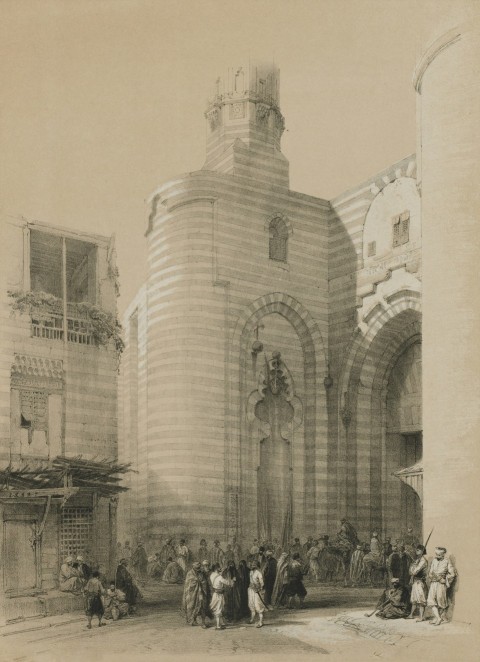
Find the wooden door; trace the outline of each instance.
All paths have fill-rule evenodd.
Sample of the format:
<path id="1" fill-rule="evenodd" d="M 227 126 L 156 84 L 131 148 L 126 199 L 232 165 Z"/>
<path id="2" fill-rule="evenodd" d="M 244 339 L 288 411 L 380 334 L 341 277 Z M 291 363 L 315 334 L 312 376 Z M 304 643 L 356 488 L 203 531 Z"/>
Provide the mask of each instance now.
<path id="1" fill-rule="evenodd" d="M 36 520 L 30 519 L 26 520 L 4 520 L 4 591 L 14 594 L 38 588 L 37 554 L 35 546 L 31 546 L 36 527 Z"/>

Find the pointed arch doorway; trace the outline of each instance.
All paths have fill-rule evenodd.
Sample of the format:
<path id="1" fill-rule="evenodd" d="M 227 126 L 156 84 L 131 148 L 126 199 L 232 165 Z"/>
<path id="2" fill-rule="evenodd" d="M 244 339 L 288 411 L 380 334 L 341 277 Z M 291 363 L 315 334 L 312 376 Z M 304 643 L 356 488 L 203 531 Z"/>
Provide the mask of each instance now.
<path id="1" fill-rule="evenodd" d="M 422 418 L 422 383 L 421 360 L 421 340 L 417 337 L 399 353 L 390 373 L 387 389 L 386 410 L 386 443 L 385 452 L 387 487 L 387 497 L 384 510 L 385 528 L 393 537 L 397 537 L 411 528 L 417 539 L 422 539 L 422 505 L 419 493 L 407 482 L 400 480 L 396 473 L 421 463 L 423 451 Z"/>

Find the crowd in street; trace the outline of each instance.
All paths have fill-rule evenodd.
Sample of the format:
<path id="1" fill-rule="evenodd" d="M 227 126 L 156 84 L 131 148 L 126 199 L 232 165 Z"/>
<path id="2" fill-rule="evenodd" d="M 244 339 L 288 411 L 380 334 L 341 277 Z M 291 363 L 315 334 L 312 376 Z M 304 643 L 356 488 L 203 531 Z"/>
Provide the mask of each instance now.
<path id="1" fill-rule="evenodd" d="M 255 539 L 247 550 L 243 550 L 235 537 L 223 547 L 217 538 L 210 547 L 204 538 L 196 550 L 190 549 L 186 539 L 167 538 L 160 550 L 148 554 L 142 540 L 132 548 L 129 541 L 117 544 L 117 565 L 114 578 L 110 582 L 103 572 L 82 555 L 66 558 L 60 572 L 60 590 L 84 595 L 89 629 L 93 615 L 97 617 L 101 627 L 103 618 L 117 618 L 134 614 L 144 586 L 148 581 L 183 585 L 182 608 L 187 624 L 207 627 L 212 620 L 218 630 L 247 618 L 261 628 L 265 612 L 275 609 L 303 608 L 307 590 L 304 585 L 342 581 L 344 586 L 382 586 L 384 590 L 373 613 L 383 619 L 414 618 L 417 611 L 419 621 L 425 620 L 426 607 L 430 608 L 433 615 L 432 624 L 438 625 L 445 620 L 456 572 L 443 547 L 435 547 L 435 556 L 429 566 L 426 556 L 426 547 L 417 540 L 411 527 L 399 538 L 381 541 L 378 533 L 373 530 L 369 544 L 361 542 L 353 525 L 344 517 L 337 534 L 331 541 L 327 535 L 310 537 L 302 544 L 298 537 L 283 545 L 276 539 L 271 541 Z"/>

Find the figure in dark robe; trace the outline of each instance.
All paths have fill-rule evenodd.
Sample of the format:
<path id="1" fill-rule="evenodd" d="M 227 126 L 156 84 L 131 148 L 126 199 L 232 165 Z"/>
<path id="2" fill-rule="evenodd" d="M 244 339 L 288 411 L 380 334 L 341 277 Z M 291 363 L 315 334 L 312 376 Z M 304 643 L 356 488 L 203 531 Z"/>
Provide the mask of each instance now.
<path id="1" fill-rule="evenodd" d="M 321 539 L 321 543 L 322 545 L 318 556 L 319 572 L 320 582 L 329 582 L 336 579 L 340 568 L 340 561 L 339 559 L 330 545 L 329 540 L 329 536 L 324 535 Z"/>
<path id="2" fill-rule="evenodd" d="M 134 580 L 127 568 L 127 559 L 122 559 L 116 570 L 116 579 L 115 583 L 117 588 L 121 590 L 125 595 L 125 599 L 129 607 L 129 612 L 132 613 L 135 611 L 137 602 L 141 597 L 140 591 L 136 585 Z"/>
<path id="3" fill-rule="evenodd" d="M 236 563 L 235 562 L 234 553 L 231 544 L 227 544 L 226 550 L 225 553 L 225 561 L 228 567 L 228 565 L 232 562 Z"/>
<path id="4" fill-rule="evenodd" d="M 409 615 L 411 606 L 410 601 L 410 592 L 409 588 L 402 585 L 398 578 L 392 578 L 391 583 L 391 589 L 385 590 L 382 595 L 377 604 L 378 611 L 376 615 L 380 618 L 385 619 L 392 619 L 405 618 Z"/>
<path id="5" fill-rule="evenodd" d="M 200 562 L 201 563 L 206 560 L 209 560 L 210 555 L 210 551 L 209 550 L 205 539 L 202 539 L 200 542 L 199 548 L 197 553 L 196 560 Z"/>
<path id="6" fill-rule="evenodd" d="M 207 627 L 205 620 L 208 613 L 208 582 L 204 573 L 200 562 L 195 562 L 190 570 L 186 573 L 185 581 L 182 604 L 182 608 L 185 614 L 187 624 L 194 626 L 198 624 L 196 619 L 200 616 L 203 629 Z"/>
<path id="7" fill-rule="evenodd" d="M 292 560 L 288 566 L 287 575 L 288 581 L 285 593 L 288 599 L 288 607 L 289 609 L 293 608 L 293 599 L 298 596 L 300 608 L 303 607 L 304 599 L 307 594 L 307 592 L 303 583 L 304 570 L 299 553 L 294 553 L 292 556 Z"/>
<path id="8" fill-rule="evenodd" d="M 293 543 L 290 548 L 290 554 L 293 558 L 293 554 L 298 554 L 301 559 L 303 560 L 303 551 L 304 551 L 299 538 L 295 538 Z"/>
<path id="9" fill-rule="evenodd" d="M 289 555 L 284 551 L 280 556 L 277 563 L 277 573 L 271 600 L 271 604 L 276 607 L 285 607 L 287 598 L 286 593 L 286 589 L 288 582 L 288 577 Z"/>
<path id="10" fill-rule="evenodd" d="M 265 596 L 265 605 L 271 605 L 272 601 L 272 596 L 276 578 L 277 572 L 277 561 L 273 556 L 273 552 L 270 550 L 266 550 L 266 559 L 263 571 L 264 584 Z"/>
<path id="11" fill-rule="evenodd" d="M 223 577 L 228 580 L 232 580 L 232 585 L 224 587 L 224 595 L 225 601 L 223 614 L 226 621 L 232 623 L 240 620 L 242 616 L 241 603 L 241 597 L 239 585 L 239 574 L 236 568 L 234 561 L 230 561 L 226 569 L 222 574 Z"/>
<path id="12" fill-rule="evenodd" d="M 412 560 L 411 557 L 406 554 L 403 546 L 397 547 L 395 544 L 394 550 L 387 561 L 387 566 L 390 579 L 398 578 L 402 586 L 409 585 L 410 577 L 409 571 Z"/>
<path id="13" fill-rule="evenodd" d="M 240 612 L 242 617 L 248 616 L 250 613 L 248 603 L 249 571 L 246 561 L 242 559 L 239 564 L 238 569 L 238 578 L 237 582 L 240 596 Z"/>
<path id="14" fill-rule="evenodd" d="M 147 577 L 148 557 L 142 541 L 139 541 L 137 546 L 132 555 L 130 564 L 133 572 L 136 577 L 141 581 L 145 581 Z"/>

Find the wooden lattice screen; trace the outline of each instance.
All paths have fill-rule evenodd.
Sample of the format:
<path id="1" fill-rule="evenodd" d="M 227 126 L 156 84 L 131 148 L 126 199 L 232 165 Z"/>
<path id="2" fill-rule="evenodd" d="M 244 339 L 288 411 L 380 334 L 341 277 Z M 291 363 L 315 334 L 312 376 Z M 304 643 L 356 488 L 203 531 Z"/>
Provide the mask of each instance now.
<path id="1" fill-rule="evenodd" d="M 84 507 L 64 507 L 62 511 L 61 542 L 61 548 L 62 560 L 68 556 L 75 556 L 79 554 L 85 554 L 86 550 L 92 550 L 93 512 L 92 508 Z"/>

